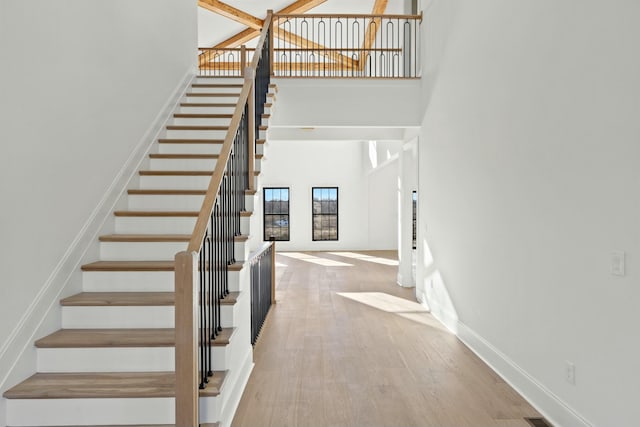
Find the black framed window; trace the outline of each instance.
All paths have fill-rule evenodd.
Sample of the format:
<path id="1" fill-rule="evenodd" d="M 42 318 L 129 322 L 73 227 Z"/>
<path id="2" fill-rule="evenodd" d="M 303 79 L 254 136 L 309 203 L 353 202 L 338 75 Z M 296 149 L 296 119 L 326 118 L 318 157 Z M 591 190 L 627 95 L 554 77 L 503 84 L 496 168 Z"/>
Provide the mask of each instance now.
<path id="1" fill-rule="evenodd" d="M 412 237 L 413 235 L 412 242 L 412 248 L 415 249 L 417 248 L 417 191 L 413 191 L 412 194 Z"/>
<path id="2" fill-rule="evenodd" d="M 312 241 L 333 240 L 338 240 L 338 187 L 312 187 Z"/>
<path id="3" fill-rule="evenodd" d="M 263 190 L 263 220 L 264 240 L 290 241 L 289 214 L 289 187 L 280 187 L 274 188 L 266 186 Z"/>

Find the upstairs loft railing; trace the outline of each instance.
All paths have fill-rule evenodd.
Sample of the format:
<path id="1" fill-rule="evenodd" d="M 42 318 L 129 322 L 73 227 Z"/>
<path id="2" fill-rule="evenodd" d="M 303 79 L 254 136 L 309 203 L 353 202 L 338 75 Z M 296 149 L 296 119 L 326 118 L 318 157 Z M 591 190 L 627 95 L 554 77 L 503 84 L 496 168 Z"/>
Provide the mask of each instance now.
<path id="1" fill-rule="evenodd" d="M 358 78 L 392 78 L 399 79 L 420 77 L 420 47 L 421 15 L 320 15 L 306 14 L 300 15 L 283 14 L 272 15 L 271 52 L 271 76 L 290 77 L 319 78 L 323 77 Z M 250 62 L 255 50 L 243 48 L 200 48 L 200 72 L 204 75 L 229 76 L 242 76 L 244 64 Z"/>
<path id="2" fill-rule="evenodd" d="M 198 408 L 199 390 L 206 388 L 213 373 L 212 344 L 221 331 L 221 302 L 229 293 L 229 270 L 237 261 L 234 248 L 235 238 L 240 235 L 240 216 L 245 207 L 245 191 L 253 189 L 256 131 L 259 125 L 269 86 L 271 20 L 269 16 L 262 31 L 256 50 L 260 54 L 254 55 L 243 73 L 245 80 L 229 128 L 220 152 L 193 232 L 186 251 L 176 254 L 175 261 L 176 407 L 176 427 L 193 427 L 199 425 Z"/>

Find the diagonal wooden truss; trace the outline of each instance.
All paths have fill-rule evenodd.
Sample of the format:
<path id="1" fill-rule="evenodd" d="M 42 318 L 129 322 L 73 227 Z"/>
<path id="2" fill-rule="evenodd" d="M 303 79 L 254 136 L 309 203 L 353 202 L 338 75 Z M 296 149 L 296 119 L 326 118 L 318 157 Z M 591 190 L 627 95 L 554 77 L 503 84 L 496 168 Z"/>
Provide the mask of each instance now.
<path id="1" fill-rule="evenodd" d="M 219 0 L 198 0 L 199 6 L 249 27 L 244 30 L 221 42 L 211 48 L 235 48 L 259 36 L 261 28 L 265 24 L 263 20 L 223 2 Z M 274 36 L 292 45 L 305 48 L 315 48 L 321 50 L 326 50 L 324 46 L 287 31 L 279 27 L 279 22 L 275 20 Z M 328 0 L 296 0 L 275 14 L 303 14 Z M 368 24 L 362 47 L 361 58 L 365 57 L 375 40 L 380 22 L 380 18 L 372 18 Z M 330 52 L 329 57 L 341 67 L 351 69 L 355 68 L 362 70 L 365 65 L 365 60 L 361 63 L 338 52 Z M 383 14 L 389 0 L 375 0 L 372 14 L 376 15 Z"/>

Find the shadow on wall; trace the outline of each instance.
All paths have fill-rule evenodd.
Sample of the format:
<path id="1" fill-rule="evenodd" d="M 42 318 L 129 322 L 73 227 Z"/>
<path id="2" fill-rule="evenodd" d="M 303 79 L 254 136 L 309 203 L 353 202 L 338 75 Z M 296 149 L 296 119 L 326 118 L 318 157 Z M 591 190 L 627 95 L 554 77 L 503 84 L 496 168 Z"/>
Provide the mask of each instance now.
<path id="1" fill-rule="evenodd" d="M 440 272 L 436 267 L 432 253 L 426 239 L 422 239 L 422 262 L 424 274 L 419 283 L 416 290 L 416 297 L 421 304 L 436 318 L 455 334 L 458 334 L 457 326 L 459 318 L 444 281 Z"/>

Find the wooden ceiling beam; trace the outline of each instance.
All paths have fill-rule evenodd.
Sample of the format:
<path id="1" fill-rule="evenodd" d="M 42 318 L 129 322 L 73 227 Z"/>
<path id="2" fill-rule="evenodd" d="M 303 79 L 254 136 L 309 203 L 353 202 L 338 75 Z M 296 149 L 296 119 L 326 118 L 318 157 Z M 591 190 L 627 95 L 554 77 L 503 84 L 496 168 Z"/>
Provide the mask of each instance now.
<path id="1" fill-rule="evenodd" d="M 264 23 L 264 21 L 250 14 L 218 0 L 199 0 L 198 5 L 210 11 L 245 25 L 256 30 L 261 30 Z"/>
<path id="2" fill-rule="evenodd" d="M 325 52 L 329 57 L 340 65 L 344 64 L 345 68 L 352 68 L 358 66 L 357 61 L 354 60 L 335 51 L 329 50 L 324 46 L 282 29 L 279 26 L 274 32 L 275 37 L 288 43 L 303 48 L 317 49 L 320 53 Z"/>
<path id="3" fill-rule="evenodd" d="M 214 48 L 231 48 L 240 46 L 259 36 L 261 27 L 257 29 L 250 27 L 215 45 Z M 328 0 L 298 0 L 275 13 L 277 14 L 289 14 L 304 13 L 326 2 Z M 206 0 L 210 2 L 214 0 Z M 275 25 L 279 25 L 277 21 Z"/>

